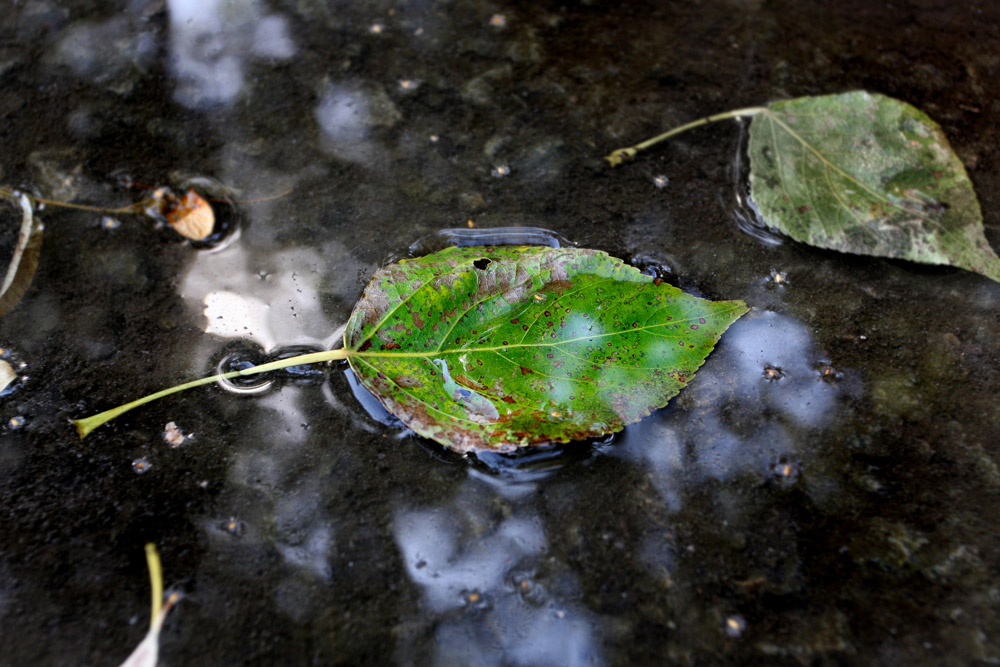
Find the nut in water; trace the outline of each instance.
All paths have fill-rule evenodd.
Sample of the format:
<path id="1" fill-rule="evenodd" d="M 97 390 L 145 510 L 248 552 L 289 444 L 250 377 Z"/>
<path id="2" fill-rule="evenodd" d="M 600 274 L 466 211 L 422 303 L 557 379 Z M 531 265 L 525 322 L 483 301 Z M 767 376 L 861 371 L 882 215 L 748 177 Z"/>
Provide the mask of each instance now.
<path id="1" fill-rule="evenodd" d="M 210 204 L 193 189 L 189 188 L 185 194 L 170 205 L 165 214 L 168 223 L 180 234 L 189 239 L 197 241 L 205 239 L 212 233 L 215 223 L 215 216 Z"/>

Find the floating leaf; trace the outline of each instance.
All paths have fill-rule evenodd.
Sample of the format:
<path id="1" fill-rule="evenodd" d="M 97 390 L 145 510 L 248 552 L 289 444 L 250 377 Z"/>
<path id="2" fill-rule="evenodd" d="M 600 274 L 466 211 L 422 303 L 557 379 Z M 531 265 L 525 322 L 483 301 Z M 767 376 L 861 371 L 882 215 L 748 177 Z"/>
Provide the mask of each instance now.
<path id="1" fill-rule="evenodd" d="M 16 198 L 22 213 L 22 222 L 19 229 L 17 241 L 2 284 L 0 284 L 0 316 L 5 315 L 16 307 L 28 289 L 37 269 L 42 242 L 44 226 L 33 214 L 30 201 L 26 195 L 21 194 Z"/>
<path id="2" fill-rule="evenodd" d="M 433 255 L 388 266 L 375 274 L 348 323 L 345 339 L 349 362 L 361 381 L 395 415 L 416 432 L 457 450 L 502 449 L 553 441 L 563 442 L 615 431 L 661 407 L 686 384 L 728 326 L 746 310 L 742 302 L 711 302 L 684 294 L 599 251 L 529 247 L 472 248 L 452 248 Z"/>
<path id="3" fill-rule="evenodd" d="M 687 295 L 600 251 L 527 246 L 454 248 L 388 266 L 375 273 L 345 328 L 345 349 L 299 356 L 224 375 L 231 378 L 301 364 L 346 358 L 362 383 L 397 417 L 416 432 L 459 452 L 480 449 L 506 451 L 532 444 L 569 441 L 620 430 L 662 406 L 690 381 L 727 327 L 747 310 L 742 301 L 713 302 Z M 215 381 L 217 375 L 168 389 L 75 423 L 82 436 L 124 411 L 174 392 Z"/>
<path id="4" fill-rule="evenodd" d="M 632 148 L 618 150 L 607 157 L 614 165 L 662 139 L 705 122 L 752 114 L 749 143 L 751 196 L 765 223 L 794 239 L 826 249 L 966 268 L 1000 282 L 1000 260 L 985 238 L 979 204 L 964 168 L 937 124 L 912 105 L 881 95 L 857 91 L 834 95 L 798 98 L 718 115 L 691 123 Z"/>

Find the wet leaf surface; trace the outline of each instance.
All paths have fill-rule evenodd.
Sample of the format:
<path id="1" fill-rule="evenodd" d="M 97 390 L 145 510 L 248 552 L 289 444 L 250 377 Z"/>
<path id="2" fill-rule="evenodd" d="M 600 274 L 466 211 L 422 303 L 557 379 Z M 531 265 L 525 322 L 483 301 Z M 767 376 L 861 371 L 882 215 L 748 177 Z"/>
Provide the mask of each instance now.
<path id="1" fill-rule="evenodd" d="M 855 91 L 837 95 L 799 98 L 772 103 L 754 116 L 750 128 L 751 196 L 766 223 L 800 242 L 839 251 L 896 258 L 932 264 L 947 264 L 971 270 L 1000 282 L 1000 260 L 985 239 L 979 203 L 963 166 L 938 125 L 916 107 L 882 95 Z"/>
<path id="2" fill-rule="evenodd" d="M 431 255 L 390 265 L 374 274 L 344 333 L 348 360 L 362 382 L 395 415 L 416 432 L 457 451 L 490 449 L 505 451 L 530 444 L 571 441 L 620 430 L 662 406 L 689 382 L 728 326 L 747 310 L 742 301 L 713 302 L 687 295 L 600 251 L 577 249 L 517 246 L 497 248 L 451 248 Z"/>

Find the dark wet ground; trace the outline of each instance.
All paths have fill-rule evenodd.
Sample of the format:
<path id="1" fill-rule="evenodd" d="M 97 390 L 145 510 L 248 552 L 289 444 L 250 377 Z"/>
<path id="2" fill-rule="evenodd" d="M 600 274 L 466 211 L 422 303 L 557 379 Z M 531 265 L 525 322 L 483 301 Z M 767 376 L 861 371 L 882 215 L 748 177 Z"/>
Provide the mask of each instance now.
<path id="1" fill-rule="evenodd" d="M 1000 8 L 994 3 L 744 2 L 610 3 L 358 3 L 218 1 L 20 2 L 0 14 L 0 182 L 55 198 L 120 206 L 146 196 L 120 183 L 169 184 L 177 173 L 215 178 L 250 200 L 294 188 L 286 198 L 219 209 L 241 232 L 217 252 L 197 248 L 141 217 L 106 226 L 99 214 L 50 209 L 39 270 L 23 303 L 0 321 L 0 344 L 28 377 L 0 401 L 0 664 L 118 664 L 146 633 L 149 598 L 143 544 L 159 545 L 168 585 L 186 595 L 163 629 L 161 664 L 995 664 L 1000 662 L 1000 471 L 1000 284 L 968 272 L 838 254 L 791 243 L 775 245 L 742 231 L 735 217 L 737 123 L 703 127 L 612 172 L 599 157 L 682 121 L 779 98 L 863 88 L 907 100 L 939 121 L 976 184 L 992 246 L 1000 247 Z M 745 299 L 754 310 L 732 327 L 692 384 L 666 408 L 612 439 L 525 455 L 464 460 L 362 410 L 343 371 L 248 398 L 207 387 L 146 407 L 80 441 L 67 421 L 209 371 L 238 336 L 267 348 L 328 345 L 374 270 L 424 236 L 471 221 L 478 228 L 537 226 L 635 263 L 702 297 Z M 174 449 L 160 435 L 171 420 L 195 438 Z M 246 318 L 218 308 L 236 302 Z"/>

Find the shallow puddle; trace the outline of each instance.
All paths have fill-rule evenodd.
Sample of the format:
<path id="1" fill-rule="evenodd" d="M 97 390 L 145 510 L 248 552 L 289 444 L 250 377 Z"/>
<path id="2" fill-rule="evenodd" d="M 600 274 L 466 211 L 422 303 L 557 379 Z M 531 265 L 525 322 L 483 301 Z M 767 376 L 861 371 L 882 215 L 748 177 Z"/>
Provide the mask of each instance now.
<path id="1" fill-rule="evenodd" d="M 976 185 L 992 247 L 1000 249 L 1000 70 L 1000 8 L 987 4 L 922 2 L 903 10 L 864 3 L 653 3 L 548 5 L 142 0 L 95 10 L 93 3 L 43 1 L 18 5 L 0 16 L 0 112 L 5 130 L 0 185 L 44 197 L 118 209 L 144 200 L 155 187 L 205 183 L 224 230 L 206 243 L 190 242 L 151 217 L 43 207 L 45 235 L 36 273 L 20 304 L 0 320 L 0 619 L 2 664 L 119 664 L 146 634 L 149 600 L 144 544 L 158 545 L 167 589 L 184 592 L 161 632 L 161 664 L 506 664 L 827 663 L 971 664 L 1000 662 L 1000 595 L 994 554 L 1000 550 L 1000 284 L 969 272 L 837 253 L 786 241 L 757 225 L 742 180 L 740 124 L 731 121 L 694 130 L 612 171 L 600 156 L 687 120 L 780 98 L 866 88 L 911 102 L 940 123 Z M 690 384 L 666 408 L 612 436 L 516 453 L 460 456 L 411 433 L 367 394 L 345 364 L 291 369 L 248 387 L 203 387 L 145 406 L 79 440 L 69 421 L 214 370 L 335 346 L 370 275 L 391 261 L 456 245 L 496 243 L 514 228 L 520 243 L 600 249 L 698 297 L 745 300 L 752 310 L 732 326 Z M 3 206 L 0 248 L 6 264 L 22 219 L 18 206 Z"/>

